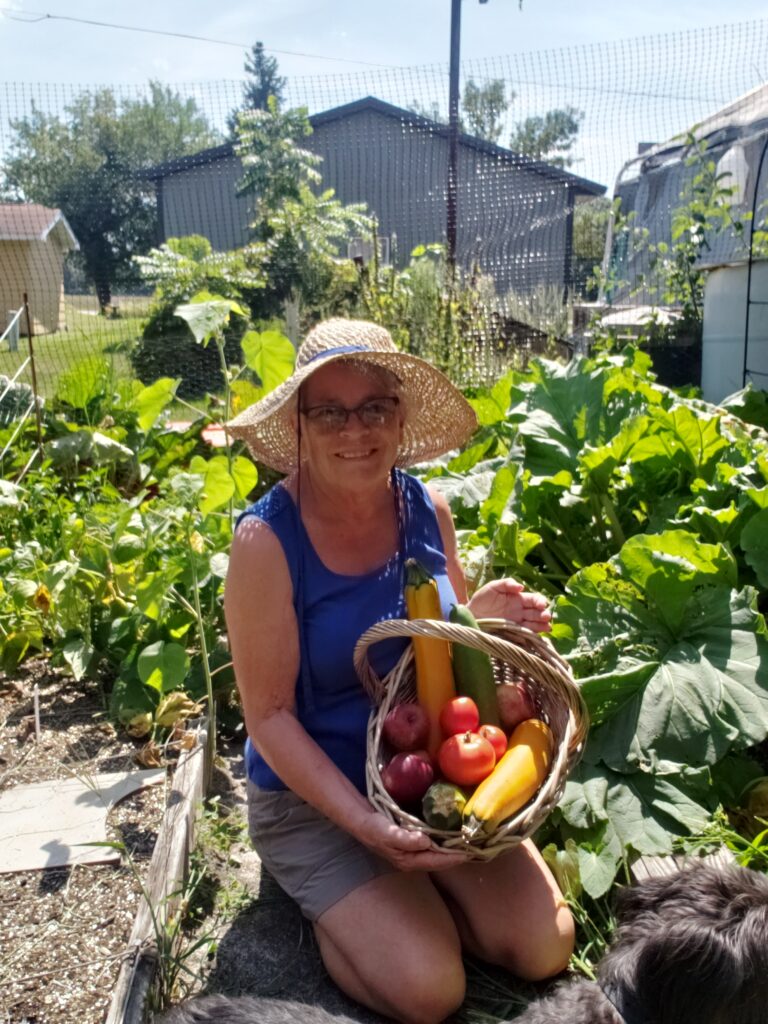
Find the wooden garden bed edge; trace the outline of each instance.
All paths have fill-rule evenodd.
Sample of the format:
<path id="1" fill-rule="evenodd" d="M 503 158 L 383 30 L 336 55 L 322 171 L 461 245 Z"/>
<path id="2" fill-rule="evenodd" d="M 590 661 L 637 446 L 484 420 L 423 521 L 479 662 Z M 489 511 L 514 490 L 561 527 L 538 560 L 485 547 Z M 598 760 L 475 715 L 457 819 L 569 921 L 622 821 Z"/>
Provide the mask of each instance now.
<path id="1" fill-rule="evenodd" d="M 196 745 L 180 755 L 144 886 L 146 897 L 142 896 L 128 944 L 128 950 L 118 977 L 105 1024 L 141 1024 L 145 1019 L 147 999 L 158 963 L 159 953 L 155 928 L 162 929 L 171 914 L 175 912 L 181 900 L 181 892 L 188 869 L 190 852 L 194 849 L 196 815 L 206 792 L 212 766 L 208 718 L 196 722 Z"/>

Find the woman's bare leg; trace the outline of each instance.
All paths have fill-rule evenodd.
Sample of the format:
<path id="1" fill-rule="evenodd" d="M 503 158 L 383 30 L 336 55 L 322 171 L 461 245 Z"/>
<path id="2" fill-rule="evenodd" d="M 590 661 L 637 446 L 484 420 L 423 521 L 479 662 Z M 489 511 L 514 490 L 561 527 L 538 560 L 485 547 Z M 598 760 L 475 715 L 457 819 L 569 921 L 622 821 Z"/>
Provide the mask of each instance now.
<path id="1" fill-rule="evenodd" d="M 448 903 L 457 925 L 465 949 L 481 959 L 503 966 L 519 977 L 529 980 L 541 980 L 557 974 L 566 967 L 574 946 L 574 926 L 572 917 L 552 875 L 533 843 L 526 841 L 487 863 L 473 861 L 431 876 Z"/>
<path id="2" fill-rule="evenodd" d="M 459 935 L 449 910 L 428 876 L 423 873 L 406 872 L 382 875 L 358 888 L 328 909 L 314 925 L 324 963 L 331 976 L 348 995 L 377 1012 L 407 1024 L 437 1024 L 461 1005 L 465 992 L 465 979 Z"/>

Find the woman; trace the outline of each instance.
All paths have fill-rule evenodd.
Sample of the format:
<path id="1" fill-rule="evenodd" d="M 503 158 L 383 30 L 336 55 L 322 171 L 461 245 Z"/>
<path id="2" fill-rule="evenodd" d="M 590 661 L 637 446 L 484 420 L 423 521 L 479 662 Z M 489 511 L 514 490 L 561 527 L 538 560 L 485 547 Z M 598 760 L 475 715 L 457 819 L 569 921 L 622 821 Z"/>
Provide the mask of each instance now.
<path id="1" fill-rule="evenodd" d="M 364 776 L 366 724 L 371 706 L 353 670 L 352 653 L 357 637 L 376 620 L 405 617 L 402 568 L 406 557 L 418 557 L 437 579 L 445 617 L 452 602 L 468 601 L 451 514 L 445 499 L 400 469 L 460 446 L 477 427 L 473 410 L 446 377 L 423 360 L 397 351 L 386 329 L 363 321 L 329 320 L 315 327 L 300 348 L 293 376 L 227 425 L 232 436 L 245 440 L 258 459 L 288 475 L 241 517 L 233 542 L 225 598 L 227 624 L 248 736 L 247 753 L 250 834 L 263 863 L 311 920 L 328 973 L 350 996 L 385 1016 L 412 1023 L 441 1021 L 463 1002 L 465 988 L 462 949 L 528 979 L 547 978 L 565 968 L 573 946 L 573 919 L 536 848 L 529 841 L 487 864 L 463 861 L 461 855 L 438 852 L 425 834 L 402 829 L 374 810 L 366 799 Z M 546 601 L 508 579 L 482 586 L 468 603 L 476 616 L 503 616 L 538 630 L 550 628 Z M 406 642 L 388 641 L 371 648 L 374 667 L 383 675 L 394 665 Z"/>

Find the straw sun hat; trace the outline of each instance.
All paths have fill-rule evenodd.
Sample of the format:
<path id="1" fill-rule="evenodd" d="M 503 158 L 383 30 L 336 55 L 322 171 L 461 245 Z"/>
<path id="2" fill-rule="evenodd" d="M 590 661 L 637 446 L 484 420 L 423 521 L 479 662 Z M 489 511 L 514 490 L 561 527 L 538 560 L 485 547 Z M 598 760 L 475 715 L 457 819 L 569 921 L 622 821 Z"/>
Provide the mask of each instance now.
<path id="1" fill-rule="evenodd" d="M 298 442 L 295 421 L 299 387 L 319 368 L 333 361 L 352 360 L 383 368 L 395 374 L 400 382 L 400 396 L 405 408 L 405 421 L 396 466 L 405 467 L 435 457 L 463 444 L 477 427 L 475 412 L 459 391 L 444 374 L 421 358 L 398 351 L 387 329 L 370 322 L 330 318 L 311 330 L 298 351 L 294 372 L 282 384 L 226 424 L 226 430 L 233 437 L 246 443 L 257 460 L 286 474 L 298 466 Z"/>

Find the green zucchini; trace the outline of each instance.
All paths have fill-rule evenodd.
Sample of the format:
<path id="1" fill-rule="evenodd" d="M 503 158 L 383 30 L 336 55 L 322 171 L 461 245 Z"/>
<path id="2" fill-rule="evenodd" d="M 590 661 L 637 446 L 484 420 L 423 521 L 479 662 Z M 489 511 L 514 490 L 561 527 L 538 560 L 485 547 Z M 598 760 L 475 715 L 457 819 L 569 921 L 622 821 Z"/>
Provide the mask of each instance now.
<path id="1" fill-rule="evenodd" d="M 422 811 L 425 822 L 432 828 L 448 831 L 460 831 L 462 824 L 462 815 L 467 799 L 466 795 L 460 788 L 449 782 L 436 782 L 431 785 L 422 800 Z"/>
<path id="2" fill-rule="evenodd" d="M 477 704 L 481 724 L 500 725 L 495 682 L 490 657 L 485 653 L 469 646 L 453 642 L 453 660 L 454 680 L 457 694 L 471 698 Z M 471 628 L 479 629 L 477 621 L 471 611 L 465 605 L 452 605 L 449 618 L 450 622 Z"/>

